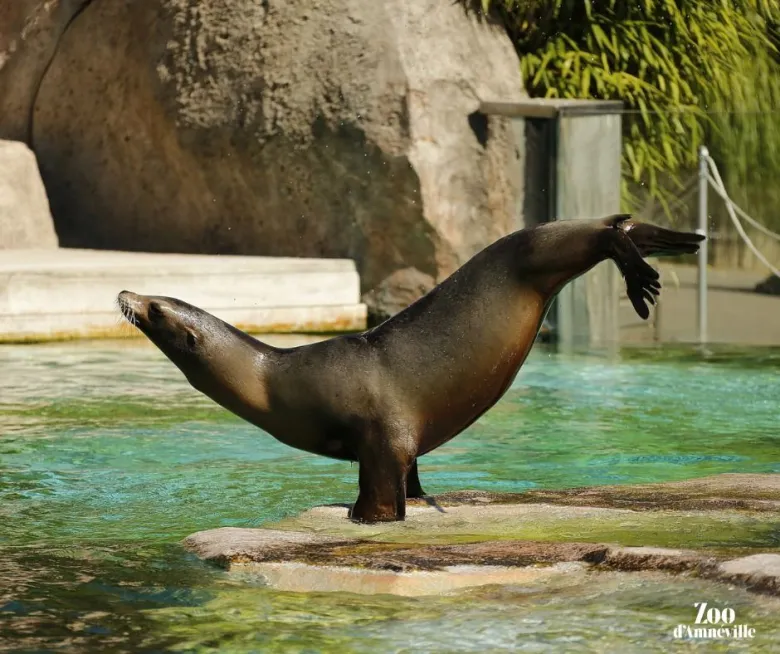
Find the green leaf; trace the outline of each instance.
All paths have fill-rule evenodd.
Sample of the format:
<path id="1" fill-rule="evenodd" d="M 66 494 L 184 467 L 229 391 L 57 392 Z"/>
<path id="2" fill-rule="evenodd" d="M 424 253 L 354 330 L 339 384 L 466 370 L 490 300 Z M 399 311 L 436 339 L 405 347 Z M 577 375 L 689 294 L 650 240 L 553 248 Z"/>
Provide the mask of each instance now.
<path id="1" fill-rule="evenodd" d="M 582 71 L 580 90 L 581 88 L 581 97 L 585 98 L 589 97 L 589 93 L 591 72 L 591 68 L 586 68 Z"/>
<path id="2" fill-rule="evenodd" d="M 623 169 L 625 177 L 621 186 L 625 202 L 639 201 L 648 194 L 668 209 L 681 175 L 696 164 L 696 148 L 705 141 L 722 168 L 725 180 L 739 193 L 751 194 L 772 217 L 780 198 L 780 120 L 777 113 L 780 100 L 780 0 L 531 0 L 480 1 L 483 12 L 492 9 L 504 22 L 521 60 L 521 74 L 530 95 L 550 97 L 616 98 L 639 113 L 624 115 Z"/>

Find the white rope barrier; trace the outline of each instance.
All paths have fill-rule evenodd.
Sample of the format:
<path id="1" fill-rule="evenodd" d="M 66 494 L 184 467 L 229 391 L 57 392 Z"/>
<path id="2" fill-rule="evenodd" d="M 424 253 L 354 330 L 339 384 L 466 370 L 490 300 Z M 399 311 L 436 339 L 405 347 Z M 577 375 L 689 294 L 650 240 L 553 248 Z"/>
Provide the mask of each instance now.
<path id="1" fill-rule="evenodd" d="M 748 247 L 759 260 L 775 275 L 780 277 L 780 271 L 767 260 L 766 258 L 756 247 L 745 231 L 737 215 L 738 212 L 745 220 L 758 229 L 773 238 L 780 240 L 780 234 L 777 234 L 768 229 L 750 217 L 731 200 L 715 163 L 709 155 L 705 155 L 711 173 L 707 176 L 710 183 L 716 192 L 724 201 L 730 217 L 739 235 Z"/>
<path id="2" fill-rule="evenodd" d="M 731 205 L 738 214 L 746 221 L 754 227 L 768 236 L 776 240 L 780 240 L 780 234 L 772 231 L 750 216 L 733 201 L 727 193 L 718 169 L 714 161 L 711 157 L 707 157 L 708 163 L 712 176 L 714 176 L 714 189 L 719 196 L 725 201 L 727 205 Z"/>

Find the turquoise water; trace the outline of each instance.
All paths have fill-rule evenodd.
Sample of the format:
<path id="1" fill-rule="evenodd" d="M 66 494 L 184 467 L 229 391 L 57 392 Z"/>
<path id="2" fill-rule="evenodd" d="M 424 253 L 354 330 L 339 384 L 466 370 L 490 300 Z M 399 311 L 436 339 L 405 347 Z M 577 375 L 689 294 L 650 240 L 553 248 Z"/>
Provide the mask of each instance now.
<path id="1" fill-rule="evenodd" d="M 672 626 L 690 620 L 691 593 L 705 593 L 704 581 L 670 585 L 662 579 L 625 579 L 569 589 L 483 589 L 439 599 L 369 598 L 340 594 L 313 596 L 274 592 L 208 567 L 183 552 L 178 541 L 193 531 L 221 526 L 255 526 L 289 516 L 320 503 L 355 500 L 357 467 L 288 449 L 199 396 L 164 357 L 144 342 L 0 346 L 0 651 L 160 651 L 164 649 L 231 651 L 544 651 L 549 646 L 578 651 L 669 651 Z M 615 362 L 593 356 L 562 357 L 537 348 L 506 397 L 473 427 L 420 462 L 422 484 L 428 493 L 467 488 L 503 491 L 672 480 L 725 472 L 780 472 L 780 433 L 777 428 L 780 350 L 702 353 L 670 348 L 658 351 L 630 351 Z M 737 590 L 706 588 L 707 600 L 719 593 L 769 633 L 771 621 L 765 605 Z"/>

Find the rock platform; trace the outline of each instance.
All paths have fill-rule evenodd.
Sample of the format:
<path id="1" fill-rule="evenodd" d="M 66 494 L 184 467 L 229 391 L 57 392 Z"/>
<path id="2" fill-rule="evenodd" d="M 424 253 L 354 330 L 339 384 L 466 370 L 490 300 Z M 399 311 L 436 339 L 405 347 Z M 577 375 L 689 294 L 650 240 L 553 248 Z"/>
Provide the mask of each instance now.
<path id="1" fill-rule="evenodd" d="M 361 525 L 347 519 L 348 505 L 321 506 L 263 528 L 222 528 L 198 532 L 184 539 L 184 547 L 204 560 L 232 571 L 250 572 L 275 589 L 302 592 L 342 591 L 367 594 L 384 593 L 408 596 L 445 594 L 462 588 L 490 585 L 522 585 L 592 575 L 594 582 L 602 572 L 651 573 L 699 577 L 769 595 L 780 596 L 780 475 L 726 474 L 680 482 L 627 486 L 615 486 L 518 493 L 455 492 L 409 501 L 404 522 Z"/>

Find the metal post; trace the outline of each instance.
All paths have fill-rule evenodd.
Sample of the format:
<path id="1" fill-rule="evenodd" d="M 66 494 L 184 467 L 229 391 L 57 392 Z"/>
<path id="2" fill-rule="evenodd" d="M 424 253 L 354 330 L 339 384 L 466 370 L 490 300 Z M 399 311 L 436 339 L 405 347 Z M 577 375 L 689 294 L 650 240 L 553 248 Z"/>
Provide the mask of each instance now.
<path id="1" fill-rule="evenodd" d="M 661 326 L 662 300 L 662 296 L 658 296 L 656 299 L 655 312 L 654 310 L 653 336 L 654 342 L 659 343 L 661 340 Z"/>
<path id="2" fill-rule="evenodd" d="M 701 243 L 698 255 L 698 340 L 701 345 L 707 342 L 707 318 L 708 314 L 707 279 L 708 246 L 707 239 Z M 699 149 L 699 192 L 698 225 L 696 232 L 707 237 L 708 231 L 708 159 L 709 155 L 707 147 L 702 145 Z"/>

